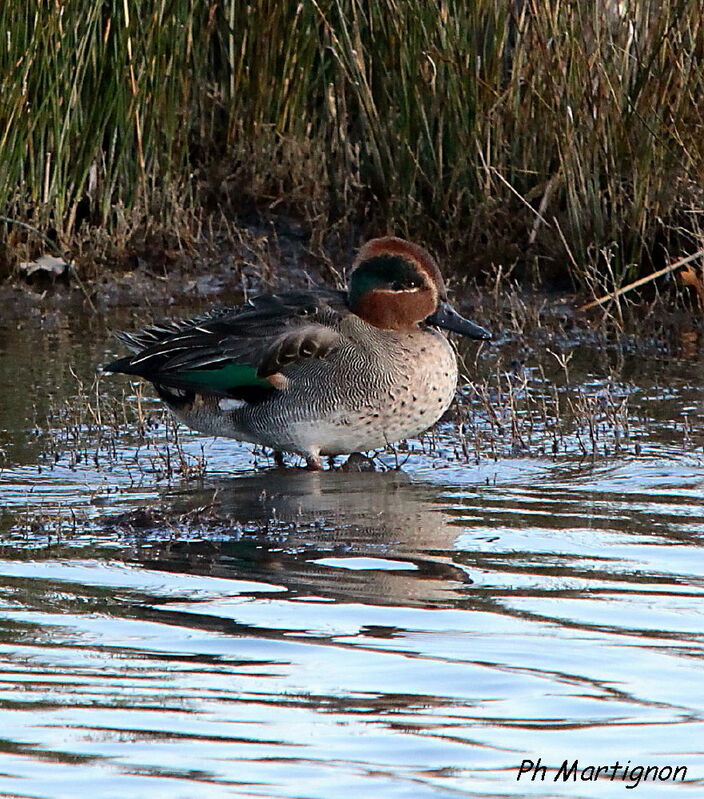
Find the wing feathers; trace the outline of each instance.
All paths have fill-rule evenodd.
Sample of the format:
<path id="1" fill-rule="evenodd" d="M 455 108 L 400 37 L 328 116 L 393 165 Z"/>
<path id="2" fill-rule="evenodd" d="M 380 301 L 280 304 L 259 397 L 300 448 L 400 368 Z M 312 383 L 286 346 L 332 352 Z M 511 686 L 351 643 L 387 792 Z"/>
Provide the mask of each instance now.
<path id="1" fill-rule="evenodd" d="M 303 327 L 283 334 L 272 341 L 268 348 L 264 353 L 258 369 L 258 374 L 264 377 L 275 374 L 287 364 L 309 358 L 317 358 L 322 359 L 341 343 L 341 337 L 337 330 L 317 324 L 310 324 Z"/>
<path id="2" fill-rule="evenodd" d="M 287 379 L 279 373 L 286 365 L 312 358 L 324 358 L 342 342 L 338 328 L 339 322 L 348 311 L 345 292 L 323 291 L 319 292 L 295 292 L 278 295 L 262 295 L 239 307 L 220 309 L 192 319 L 158 322 L 136 332 L 118 333 L 118 337 L 135 355 L 110 363 L 105 370 L 140 375 L 156 383 L 162 382 L 166 385 L 186 382 L 199 390 L 222 394 L 229 376 L 238 376 L 237 387 L 242 388 L 245 375 L 252 375 L 251 384 L 261 386 L 262 378 L 277 388 L 284 387 Z M 233 369 L 234 366 L 250 367 L 250 370 Z"/>

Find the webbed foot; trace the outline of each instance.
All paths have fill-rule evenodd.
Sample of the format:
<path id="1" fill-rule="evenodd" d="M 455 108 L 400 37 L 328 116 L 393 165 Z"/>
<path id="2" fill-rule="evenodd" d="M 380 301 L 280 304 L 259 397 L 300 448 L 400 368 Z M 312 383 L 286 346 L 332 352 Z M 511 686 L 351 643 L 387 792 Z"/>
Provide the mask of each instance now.
<path id="1" fill-rule="evenodd" d="M 351 454 L 341 468 L 343 471 L 352 472 L 376 472 L 377 470 L 374 461 L 360 453 L 356 452 Z"/>

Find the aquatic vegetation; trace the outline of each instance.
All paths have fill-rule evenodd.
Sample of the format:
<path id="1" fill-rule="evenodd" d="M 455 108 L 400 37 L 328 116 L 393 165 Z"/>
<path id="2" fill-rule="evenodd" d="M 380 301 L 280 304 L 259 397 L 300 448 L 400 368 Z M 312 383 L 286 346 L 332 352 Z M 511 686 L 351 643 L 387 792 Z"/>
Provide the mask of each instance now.
<path id="1" fill-rule="evenodd" d="M 701 456 L 704 439 L 701 416 L 689 408 L 700 389 L 684 379 L 700 358 L 697 348 L 689 349 L 685 333 L 649 326 L 646 337 L 639 320 L 629 320 L 627 333 L 618 322 L 595 331 L 575 326 L 580 319 L 562 315 L 552 307 L 546 310 L 544 298 L 511 292 L 493 302 L 488 296 L 471 313 L 502 334 L 490 347 L 460 349 L 459 391 L 454 405 L 429 434 L 373 452 L 376 470 L 422 471 L 431 462 L 440 470 L 496 464 L 499 475 L 513 464 L 534 460 L 558 465 L 611 464 L 645 457 L 664 447 L 683 458 Z M 272 451 L 180 430 L 155 396 L 137 379 L 126 388 L 118 381 L 100 376 L 95 382 L 71 375 L 62 391 L 70 400 L 52 399 L 46 412 L 38 415 L 32 425 L 36 467 L 41 472 L 84 475 L 98 495 L 105 491 L 105 484 L 134 487 L 199 482 L 206 476 L 246 472 L 274 466 Z M 83 368 L 94 369 L 94 357 Z M 104 329 L 97 340 L 110 336 Z M 290 460 L 291 467 L 304 461 Z"/>

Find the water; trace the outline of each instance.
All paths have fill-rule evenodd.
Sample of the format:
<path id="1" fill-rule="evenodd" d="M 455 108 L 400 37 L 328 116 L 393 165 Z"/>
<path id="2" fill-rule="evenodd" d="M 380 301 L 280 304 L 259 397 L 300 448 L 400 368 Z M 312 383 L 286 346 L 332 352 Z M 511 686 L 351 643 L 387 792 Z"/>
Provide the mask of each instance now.
<path id="1" fill-rule="evenodd" d="M 468 365 L 487 378 L 483 398 L 464 389 L 455 416 L 409 454 L 385 455 L 380 461 L 403 469 L 374 473 L 280 471 L 246 445 L 182 433 L 176 446 L 148 393 L 138 398 L 128 381 L 112 377 L 91 388 L 93 369 L 118 351 L 107 329 L 133 323 L 123 317 L 101 321 L 52 319 L 0 331 L 0 497 L 0 795 L 11 797 L 295 797 L 599 797 L 619 795 L 634 782 L 602 772 L 601 780 L 553 781 L 560 764 L 687 767 L 686 782 L 640 783 L 654 797 L 685 790 L 694 797 L 704 792 L 704 452 L 701 354 L 690 351 L 663 358 L 567 339 L 530 349 L 507 337 Z M 517 776 L 523 760 L 539 760 L 552 770 Z"/>

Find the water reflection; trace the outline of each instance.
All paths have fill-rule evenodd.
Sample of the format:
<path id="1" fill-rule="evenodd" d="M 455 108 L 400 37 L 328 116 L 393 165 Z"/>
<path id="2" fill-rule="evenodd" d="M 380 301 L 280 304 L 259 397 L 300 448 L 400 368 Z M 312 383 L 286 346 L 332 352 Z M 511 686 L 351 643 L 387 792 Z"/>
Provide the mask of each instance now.
<path id="1" fill-rule="evenodd" d="M 159 507 L 103 516 L 93 533 L 102 546 L 32 552 L 32 559 L 6 560 L 1 564 L 4 631 L 0 647 L 0 724 L 12 733 L 0 746 L 0 767 L 13 794 L 29 779 L 33 796 L 69 796 L 78 779 L 98 796 L 180 794 L 298 796 L 304 779 L 308 796 L 485 796 L 513 786 L 513 774 L 524 755 L 558 766 L 566 756 L 608 763 L 615 756 L 686 764 L 695 773 L 704 704 L 700 675 L 704 641 L 696 610 L 702 599 L 700 542 L 691 539 L 666 548 L 660 534 L 645 542 L 641 521 L 628 528 L 629 494 L 610 489 L 602 472 L 596 494 L 573 471 L 541 484 L 474 488 L 418 480 L 403 474 L 344 474 L 271 471 L 213 483 L 196 492 L 164 492 Z M 651 495 L 654 524 L 669 533 L 701 516 L 697 494 L 662 477 Z M 558 785 L 555 795 L 586 796 L 597 793 Z M 526 786 L 524 795 L 546 795 L 537 784 Z"/>
<path id="2" fill-rule="evenodd" d="M 254 470 L 250 451 L 230 442 L 207 443 L 209 470 L 202 483 L 170 486 L 150 472 L 133 479 L 134 442 L 118 441 L 119 457 L 106 463 L 60 460 L 50 469 L 36 467 L 40 444 L 30 436 L 34 411 L 15 395 L 2 422 L 0 595 L 0 795 L 58 799 L 88 792 L 94 797 L 352 797 L 607 796 L 613 785 L 515 782 L 520 761 L 539 758 L 553 768 L 568 758 L 601 765 L 621 761 L 688 766 L 691 793 L 703 788 L 701 737 L 704 732 L 704 629 L 701 612 L 704 583 L 701 381 L 697 363 L 656 362 L 644 376 L 640 361 L 620 354 L 622 373 L 637 382 L 627 390 L 639 409 L 626 419 L 642 438 L 641 455 L 625 444 L 619 454 L 580 457 L 578 448 L 552 456 L 549 449 L 474 461 L 450 457 L 456 430 L 440 428 L 434 447 L 413 456 L 401 472 L 361 473 Z M 13 361 L 0 354 L 0 375 L 13 375 L 19 363 L 42 408 L 53 390 L 61 402 L 76 402 L 69 364 L 88 383 L 94 363 L 106 361 L 101 333 L 86 346 L 70 325 L 36 345 L 62 351 L 44 371 L 32 362 L 32 336 L 5 338 Z M 600 365 L 615 354 L 588 354 L 583 346 L 569 366 L 580 386 L 605 385 Z M 60 514 L 70 522 L 54 529 L 43 517 Z M 197 452 L 202 440 L 185 435 L 182 445 Z M 521 418 L 523 436 L 540 434 Z M 537 404 L 546 384 L 533 380 Z"/>
<path id="3" fill-rule="evenodd" d="M 291 469 L 270 471 L 217 483 L 213 488 L 172 498 L 171 513 L 181 517 L 203 507 L 208 511 L 199 517 L 200 540 L 203 527 L 218 530 L 217 540 L 177 541 L 140 549 L 139 560 L 150 567 L 211 574 L 222 577 L 242 572 L 258 577 L 276 574 L 293 594 L 313 593 L 330 599 L 400 605 L 448 602 L 472 580 L 452 559 L 453 542 L 459 531 L 439 501 L 439 487 L 414 481 L 402 472 L 370 473 L 315 473 Z"/>

